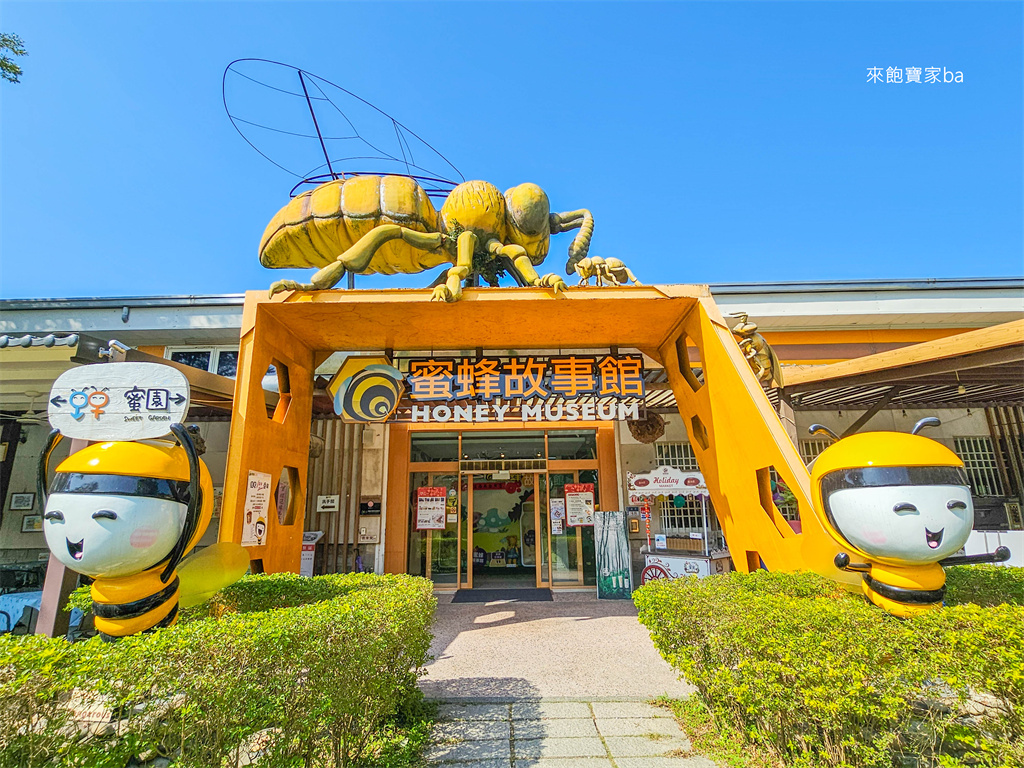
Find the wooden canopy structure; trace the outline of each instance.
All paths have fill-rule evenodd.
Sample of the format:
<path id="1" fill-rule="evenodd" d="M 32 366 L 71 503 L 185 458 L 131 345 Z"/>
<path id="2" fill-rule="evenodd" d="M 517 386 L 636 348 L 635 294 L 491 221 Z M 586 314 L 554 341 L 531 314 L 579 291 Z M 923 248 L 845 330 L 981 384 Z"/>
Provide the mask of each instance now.
<path id="1" fill-rule="evenodd" d="M 789 367 L 785 368 L 785 386 L 780 395 L 797 410 L 879 409 L 891 403 L 893 407 L 991 407 L 1024 405 L 1024 319 L 823 366 Z"/>

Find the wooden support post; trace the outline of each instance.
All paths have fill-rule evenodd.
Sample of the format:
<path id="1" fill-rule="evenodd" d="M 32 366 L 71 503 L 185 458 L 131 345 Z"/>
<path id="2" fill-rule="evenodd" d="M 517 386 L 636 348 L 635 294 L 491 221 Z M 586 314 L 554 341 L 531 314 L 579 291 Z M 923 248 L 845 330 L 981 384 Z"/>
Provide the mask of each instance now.
<path id="1" fill-rule="evenodd" d="M 1012 485 L 1008 471 L 1003 458 L 1003 444 L 1004 436 L 1000 427 L 995 421 L 993 417 L 994 408 L 985 408 L 985 414 L 991 440 L 993 444 L 993 452 L 999 474 L 1007 495 L 1010 495 L 1010 490 Z"/>
<path id="2" fill-rule="evenodd" d="M 778 415 L 785 431 L 795 447 L 799 452 L 799 440 L 794 409 L 792 405 L 791 399 L 784 390 L 780 390 L 779 396 Z"/>
<path id="3" fill-rule="evenodd" d="M 51 553 L 50 555 L 43 587 L 40 611 L 37 619 L 35 633 L 49 637 L 64 637 L 69 630 L 70 614 L 63 610 L 68 601 L 70 594 L 77 586 L 78 574 L 65 566 Z"/>

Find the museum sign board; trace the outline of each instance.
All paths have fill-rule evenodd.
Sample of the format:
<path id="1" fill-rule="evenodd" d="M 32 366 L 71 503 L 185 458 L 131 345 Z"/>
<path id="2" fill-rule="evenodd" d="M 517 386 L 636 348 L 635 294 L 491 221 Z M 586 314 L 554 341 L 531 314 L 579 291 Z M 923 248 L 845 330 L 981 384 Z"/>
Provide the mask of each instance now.
<path id="1" fill-rule="evenodd" d="M 643 357 L 639 355 L 563 355 L 545 358 L 533 356 L 522 357 L 439 358 L 410 359 L 405 377 L 405 395 L 392 420 L 420 423 L 466 422 L 471 423 L 517 421 L 529 422 L 638 420 L 643 415 L 646 392 Z"/>

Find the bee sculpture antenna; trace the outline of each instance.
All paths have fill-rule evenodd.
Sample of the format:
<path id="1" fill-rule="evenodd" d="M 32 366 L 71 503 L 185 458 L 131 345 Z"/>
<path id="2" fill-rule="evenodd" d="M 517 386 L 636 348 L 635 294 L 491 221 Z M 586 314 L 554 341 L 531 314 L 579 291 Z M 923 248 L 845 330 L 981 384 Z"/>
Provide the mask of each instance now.
<path id="1" fill-rule="evenodd" d="M 809 426 L 809 434 L 813 435 L 819 433 L 823 433 L 831 437 L 833 441 L 838 441 L 840 438 L 834 431 L 823 425 L 815 423 Z"/>
<path id="2" fill-rule="evenodd" d="M 940 419 L 933 416 L 923 418 L 917 422 L 911 430 L 911 434 L 916 435 L 922 430 L 927 427 L 937 427 L 941 425 Z"/>

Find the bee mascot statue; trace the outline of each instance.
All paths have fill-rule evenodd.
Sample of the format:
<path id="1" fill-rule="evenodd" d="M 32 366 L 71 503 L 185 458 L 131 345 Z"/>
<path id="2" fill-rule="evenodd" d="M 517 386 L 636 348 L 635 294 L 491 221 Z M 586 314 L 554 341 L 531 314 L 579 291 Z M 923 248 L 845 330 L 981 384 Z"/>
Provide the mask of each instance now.
<path id="1" fill-rule="evenodd" d="M 945 590 L 944 566 L 1008 560 L 1011 552 L 1003 546 L 991 554 L 956 556 L 968 540 L 974 521 L 972 495 L 962 461 L 943 444 L 917 434 L 925 426 L 939 426 L 939 420 L 931 416 L 918 422 L 911 434 L 888 432 L 861 433 L 840 439 L 821 425 L 812 425 L 811 432 L 829 432 L 837 441 L 816 458 L 812 468 L 812 489 L 815 514 L 833 539 L 861 562 L 853 562 L 851 555 L 843 551 L 834 558 L 837 569 L 862 573 L 862 592 L 873 604 L 898 617 L 909 617 L 942 607 Z"/>
<path id="2" fill-rule="evenodd" d="M 239 578 L 248 567 L 248 556 L 241 546 L 224 542 L 207 548 L 183 562 L 183 558 L 204 535 L 213 514 L 214 496 L 211 478 L 185 425 L 170 424 L 171 439 L 99 442 L 71 454 L 57 468 L 47 496 L 45 485 L 50 457 L 62 435 L 55 429 L 39 459 L 39 497 L 45 498 L 44 533 L 49 550 L 65 567 L 94 579 L 91 589 L 96 627 L 104 641 L 174 624 L 181 606 L 196 605 Z"/>

